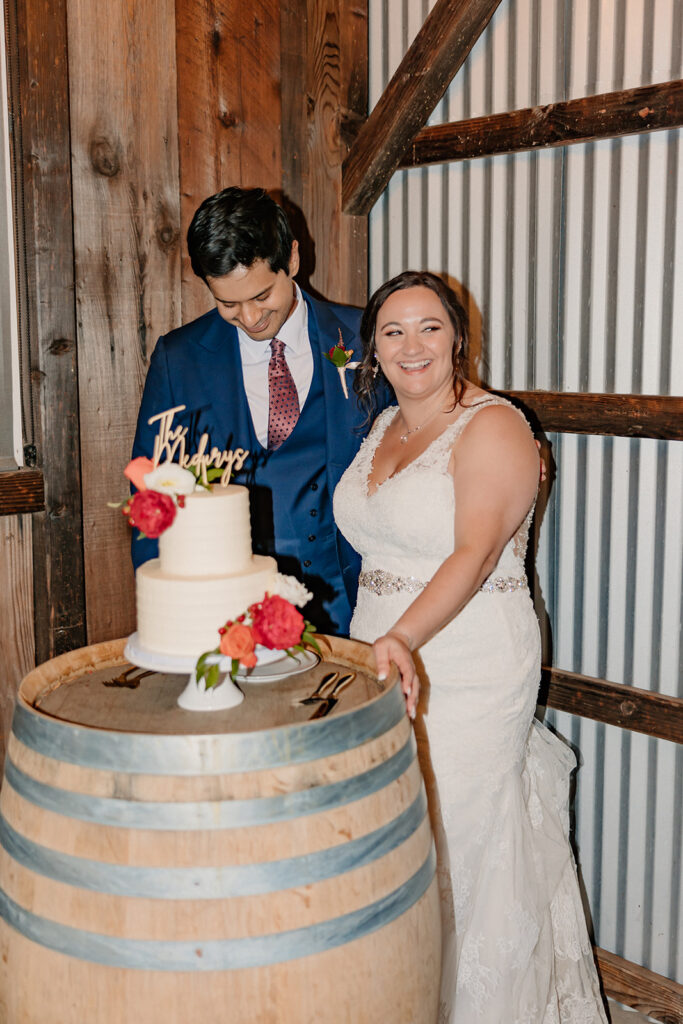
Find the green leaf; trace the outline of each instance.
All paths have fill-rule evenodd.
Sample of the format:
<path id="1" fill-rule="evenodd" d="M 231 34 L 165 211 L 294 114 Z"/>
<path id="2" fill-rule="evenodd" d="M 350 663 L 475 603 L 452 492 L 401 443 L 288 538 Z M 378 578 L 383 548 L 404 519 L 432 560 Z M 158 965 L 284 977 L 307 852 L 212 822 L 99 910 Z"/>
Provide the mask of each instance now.
<path id="1" fill-rule="evenodd" d="M 314 637 L 315 627 L 306 620 L 304 631 L 302 635 L 302 641 L 314 648 L 321 657 L 323 657 L 318 644 Z"/>
<path id="2" fill-rule="evenodd" d="M 219 677 L 219 668 L 218 664 L 212 664 L 208 670 L 206 677 L 206 689 L 211 689 L 218 683 Z"/>
<path id="3" fill-rule="evenodd" d="M 221 653 L 220 652 L 220 648 L 218 647 L 213 650 L 205 652 L 198 659 L 195 670 L 197 681 L 198 682 L 202 679 L 206 678 L 209 671 L 209 666 L 207 666 L 206 662 L 209 656 Z"/>
<path id="4" fill-rule="evenodd" d="M 240 664 L 238 659 L 232 659 L 230 675 L 232 680 L 235 683 L 235 679 L 239 670 L 239 666 Z"/>

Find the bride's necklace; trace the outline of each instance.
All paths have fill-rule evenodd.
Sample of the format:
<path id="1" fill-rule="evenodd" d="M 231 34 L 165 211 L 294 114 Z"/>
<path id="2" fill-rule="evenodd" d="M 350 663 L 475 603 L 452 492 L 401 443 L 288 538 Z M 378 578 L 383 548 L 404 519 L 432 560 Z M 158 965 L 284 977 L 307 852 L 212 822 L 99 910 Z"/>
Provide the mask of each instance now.
<path id="1" fill-rule="evenodd" d="M 412 428 L 411 428 L 400 434 L 400 442 L 405 445 L 411 435 L 418 432 L 431 423 L 442 410 L 438 409 L 431 414 L 428 418 L 418 425 Z"/>

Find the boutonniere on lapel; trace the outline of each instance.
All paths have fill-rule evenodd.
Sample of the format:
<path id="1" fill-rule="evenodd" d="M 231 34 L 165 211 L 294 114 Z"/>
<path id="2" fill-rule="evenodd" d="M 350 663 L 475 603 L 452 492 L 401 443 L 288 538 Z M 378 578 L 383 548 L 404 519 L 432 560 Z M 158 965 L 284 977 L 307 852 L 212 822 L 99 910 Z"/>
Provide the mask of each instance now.
<path id="1" fill-rule="evenodd" d="M 354 370 L 360 365 L 359 361 L 351 361 L 354 349 L 347 350 L 343 341 L 342 336 L 341 329 L 339 329 L 339 341 L 325 353 L 325 357 L 337 368 L 343 392 L 346 399 L 349 397 L 345 376 L 347 369 Z"/>

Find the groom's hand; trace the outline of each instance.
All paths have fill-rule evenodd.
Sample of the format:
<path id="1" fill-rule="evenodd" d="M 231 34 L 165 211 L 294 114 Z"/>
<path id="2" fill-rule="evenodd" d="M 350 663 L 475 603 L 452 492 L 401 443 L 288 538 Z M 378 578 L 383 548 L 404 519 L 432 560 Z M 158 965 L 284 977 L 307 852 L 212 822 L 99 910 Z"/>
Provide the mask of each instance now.
<path id="1" fill-rule="evenodd" d="M 410 649 L 406 639 L 400 634 L 391 631 L 374 642 L 373 648 L 376 662 L 378 679 L 383 680 L 387 678 L 392 661 L 397 667 L 401 677 L 401 685 L 406 701 L 406 707 L 410 718 L 415 719 L 420 684 Z"/>

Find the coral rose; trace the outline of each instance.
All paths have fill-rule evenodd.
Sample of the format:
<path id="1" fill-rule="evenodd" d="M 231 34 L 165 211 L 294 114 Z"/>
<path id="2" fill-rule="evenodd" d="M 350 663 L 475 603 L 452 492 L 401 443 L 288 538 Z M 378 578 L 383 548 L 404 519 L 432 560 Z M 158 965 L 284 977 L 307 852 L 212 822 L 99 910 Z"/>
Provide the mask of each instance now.
<path id="1" fill-rule="evenodd" d="M 277 595 L 267 596 L 260 605 L 253 606 L 250 610 L 252 614 L 252 627 L 256 643 L 270 649 L 287 649 L 300 643 L 305 624 L 303 616 L 290 602 Z"/>
<path id="2" fill-rule="evenodd" d="M 251 628 L 236 621 L 221 635 L 220 646 L 221 653 L 239 662 L 247 668 L 255 667 L 257 660 L 255 652 L 255 640 Z"/>
<path id="3" fill-rule="evenodd" d="M 171 497 L 159 492 L 147 490 L 134 494 L 123 510 L 131 525 L 137 527 L 144 536 L 151 538 L 158 538 L 172 523 L 176 514 L 176 507 Z"/>
<path id="4" fill-rule="evenodd" d="M 154 464 L 151 459 L 144 457 L 137 457 L 130 462 L 124 470 L 124 474 L 138 491 L 145 491 L 147 488 L 143 477 L 154 469 Z"/>

